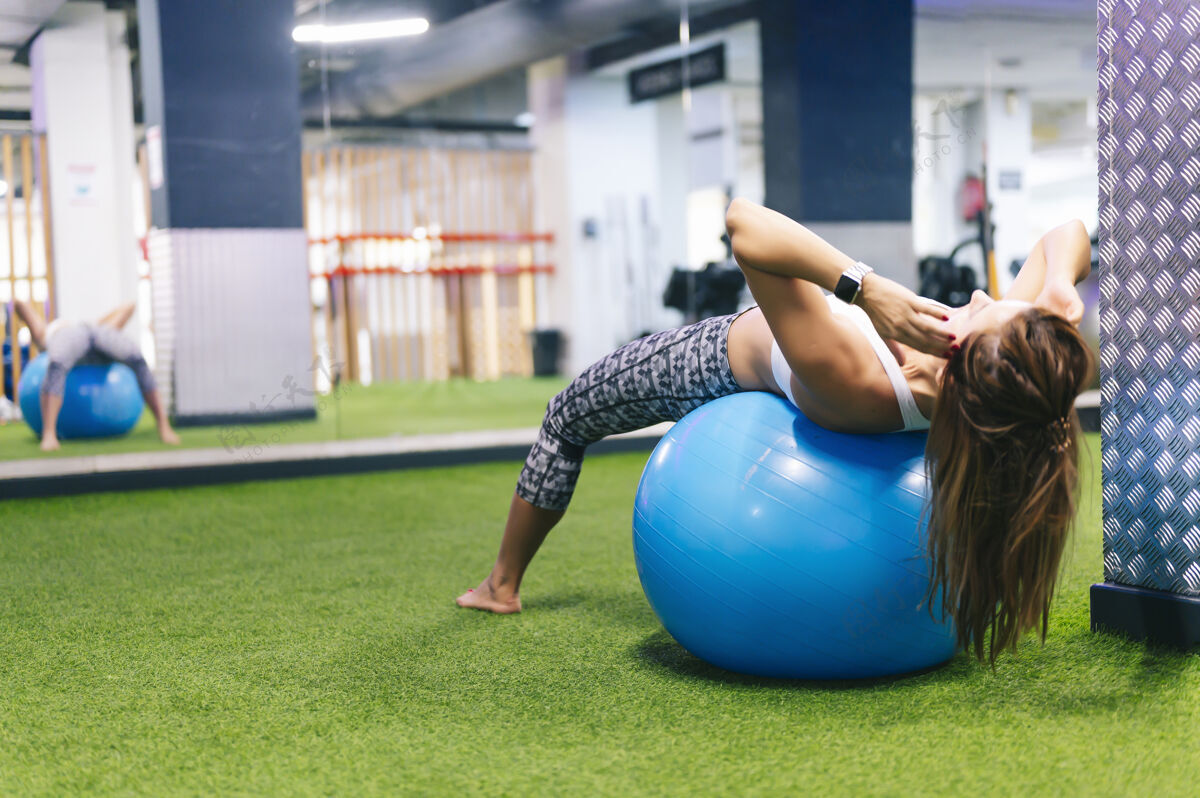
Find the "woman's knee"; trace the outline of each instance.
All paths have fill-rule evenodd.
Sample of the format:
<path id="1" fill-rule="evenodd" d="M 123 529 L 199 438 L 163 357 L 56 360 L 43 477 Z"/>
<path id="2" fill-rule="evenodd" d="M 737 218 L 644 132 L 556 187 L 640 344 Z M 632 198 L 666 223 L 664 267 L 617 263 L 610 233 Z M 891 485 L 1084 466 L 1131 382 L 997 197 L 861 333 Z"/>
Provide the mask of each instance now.
<path id="1" fill-rule="evenodd" d="M 565 510 L 572 497 L 582 464 L 584 447 L 579 447 L 553 434 L 544 424 L 527 457 L 518 480 L 516 491 L 518 496 L 536 507 L 553 510 Z"/>
<path id="2" fill-rule="evenodd" d="M 560 414 L 552 415 L 548 412 L 543 421 L 542 430 L 545 436 L 556 442 L 558 451 L 569 458 L 582 459 L 588 442 L 580 439 L 578 435 L 572 434 L 568 421 Z"/>
<path id="3" fill-rule="evenodd" d="M 569 444 L 579 444 L 569 432 L 571 419 L 568 411 L 570 406 L 569 385 L 550 399 L 542 422 L 542 428 L 554 438 Z"/>

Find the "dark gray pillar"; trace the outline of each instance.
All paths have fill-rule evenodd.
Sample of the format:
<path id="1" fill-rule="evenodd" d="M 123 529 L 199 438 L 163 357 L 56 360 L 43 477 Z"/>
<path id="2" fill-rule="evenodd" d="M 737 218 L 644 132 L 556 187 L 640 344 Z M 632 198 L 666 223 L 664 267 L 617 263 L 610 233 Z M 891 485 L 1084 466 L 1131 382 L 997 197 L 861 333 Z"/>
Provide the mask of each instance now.
<path id="1" fill-rule="evenodd" d="M 1187 0 L 1099 0 L 1099 165 L 1104 583 L 1092 587 L 1092 626 L 1186 647 L 1200 642 L 1200 267 L 1200 168 L 1196 156 L 1200 130 L 1194 110 L 1200 98 L 1200 63 L 1194 55 L 1200 44 L 1200 8 Z"/>
<path id="2" fill-rule="evenodd" d="M 769 206 L 796 219 L 812 221 L 907 221 L 911 219 L 912 165 L 912 108 L 913 10 L 911 0 L 848 0 L 832 3 L 804 0 L 794 3 L 769 3 L 761 28 L 766 199 Z"/>
<path id="3" fill-rule="evenodd" d="M 202 3 L 138 0 L 145 119 L 151 176 L 153 225 L 150 242 L 158 368 L 179 423 L 254 421 L 313 415 L 306 235 L 302 227 L 301 128 L 297 64 L 292 40 L 293 0 L 211 0 Z"/>
<path id="4" fill-rule="evenodd" d="M 916 279 L 911 253 L 913 0 L 845 0 L 837 3 L 801 0 L 794 2 L 764 3 L 761 30 L 765 188 L 765 205 L 806 224 L 854 256 L 866 260 L 880 270 L 909 284 Z"/>

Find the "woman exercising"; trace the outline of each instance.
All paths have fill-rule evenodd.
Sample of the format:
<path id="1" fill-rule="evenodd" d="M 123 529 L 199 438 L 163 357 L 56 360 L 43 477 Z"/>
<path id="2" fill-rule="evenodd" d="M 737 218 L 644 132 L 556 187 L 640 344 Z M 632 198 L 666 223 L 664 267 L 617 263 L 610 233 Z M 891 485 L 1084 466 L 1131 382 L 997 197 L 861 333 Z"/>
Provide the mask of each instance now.
<path id="1" fill-rule="evenodd" d="M 1044 641 L 1051 597 L 1076 498 L 1079 429 L 1073 402 L 1092 376 L 1092 355 L 1076 329 L 1084 307 L 1074 286 L 1090 272 L 1090 244 L 1083 224 L 1072 220 L 1040 238 L 1003 300 L 997 302 L 978 290 L 967 306 L 951 309 L 924 298 L 875 273 L 787 217 L 744 200 L 734 200 L 725 217 L 736 258 L 758 305 L 740 314 L 717 317 L 634 341 L 595 363 L 550 401 L 542 428 L 520 475 L 495 564 L 485 581 L 457 598 L 458 605 L 505 614 L 520 611 L 520 578 L 545 537 L 564 514 L 580 472 L 585 446 L 606 436 L 680 418 L 710 400 L 739 391 L 768 391 L 784 396 L 816 424 L 841 432 L 877 433 L 928 428 L 930 599 L 939 595 L 957 627 L 960 645 L 984 660 L 985 633 L 990 629 L 989 662 L 1039 623 Z"/>
<path id="2" fill-rule="evenodd" d="M 57 319 L 48 325 L 29 303 L 18 300 L 14 303 L 16 311 L 29 328 L 35 346 L 47 352 L 48 364 L 40 392 L 41 411 L 43 422 L 41 450 L 52 451 L 60 448 L 57 432 L 57 418 L 62 406 L 67 375 L 74 366 L 84 362 L 122 363 L 134 371 L 143 398 L 155 417 L 160 438 L 164 444 L 177 445 L 181 441 L 171 426 L 157 392 L 154 378 L 137 344 L 120 332 L 135 311 L 132 302 L 114 309 L 93 323 Z"/>

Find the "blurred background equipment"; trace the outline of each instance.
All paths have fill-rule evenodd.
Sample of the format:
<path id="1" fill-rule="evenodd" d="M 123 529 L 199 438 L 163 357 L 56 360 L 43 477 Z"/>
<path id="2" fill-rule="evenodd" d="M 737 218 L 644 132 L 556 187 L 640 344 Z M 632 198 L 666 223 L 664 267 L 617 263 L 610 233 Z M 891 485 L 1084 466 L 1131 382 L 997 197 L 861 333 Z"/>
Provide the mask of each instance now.
<path id="1" fill-rule="evenodd" d="M 977 238 L 971 238 L 959 243 L 945 256 L 930 255 L 921 259 L 918 266 L 918 271 L 921 282 L 918 290 L 919 294 L 954 307 L 965 305 L 969 302 L 971 293 L 980 287 L 975 267 L 967 265 L 960 265 L 955 258 L 964 247 L 981 244 Z"/>
<path id="2" fill-rule="evenodd" d="M 956 244 L 946 256 L 928 255 L 920 260 L 918 266 L 919 286 L 918 293 L 953 307 L 965 305 L 970 301 L 971 293 L 978 288 L 988 289 L 989 284 L 985 273 L 982 277 L 973 264 L 961 262 L 959 256 L 969 249 L 974 251 L 977 246 L 981 261 L 987 264 L 989 255 L 988 244 L 989 236 L 985 234 L 986 198 L 983 181 L 973 175 L 968 175 L 964 180 L 961 191 L 963 199 L 963 219 L 974 222 L 975 229 L 972 235 Z"/>
<path id="3" fill-rule="evenodd" d="M 729 235 L 723 232 L 719 238 L 724 250 L 722 261 L 708 261 L 702 270 L 696 270 L 677 266 L 673 268 L 662 298 L 663 306 L 682 312 L 684 323 L 689 324 L 704 318 L 735 313 L 742 303 L 746 280 L 732 254 L 732 244 Z M 726 194 L 721 204 L 722 212 L 730 199 Z"/>
<path id="4" fill-rule="evenodd" d="M 738 311 L 746 284 L 744 275 L 735 263 L 731 260 L 720 263 L 714 261 L 707 263 L 702 270 L 674 267 L 663 295 L 663 306 L 682 312 L 684 323 L 691 323 L 700 319 L 733 313 Z"/>

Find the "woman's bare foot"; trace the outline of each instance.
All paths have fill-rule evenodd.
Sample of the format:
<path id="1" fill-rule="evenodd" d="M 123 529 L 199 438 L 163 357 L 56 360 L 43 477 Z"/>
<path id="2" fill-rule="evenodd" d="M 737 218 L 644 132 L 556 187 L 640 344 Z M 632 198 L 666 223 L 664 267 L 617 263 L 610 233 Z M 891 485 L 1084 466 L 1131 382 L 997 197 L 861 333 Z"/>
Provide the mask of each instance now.
<path id="1" fill-rule="evenodd" d="M 519 596 L 515 593 L 508 594 L 504 592 L 493 589 L 490 575 L 477 588 L 469 590 L 456 599 L 456 603 L 461 607 L 484 610 L 499 614 L 512 614 L 522 611 Z"/>
<path id="2" fill-rule="evenodd" d="M 60 449 L 60 443 L 56 436 L 52 435 L 43 436 L 40 447 L 42 451 L 48 452 L 55 451 Z"/>
<path id="3" fill-rule="evenodd" d="M 162 443 L 169 445 L 180 445 L 181 441 L 178 435 L 171 427 L 159 427 L 159 436 Z"/>

